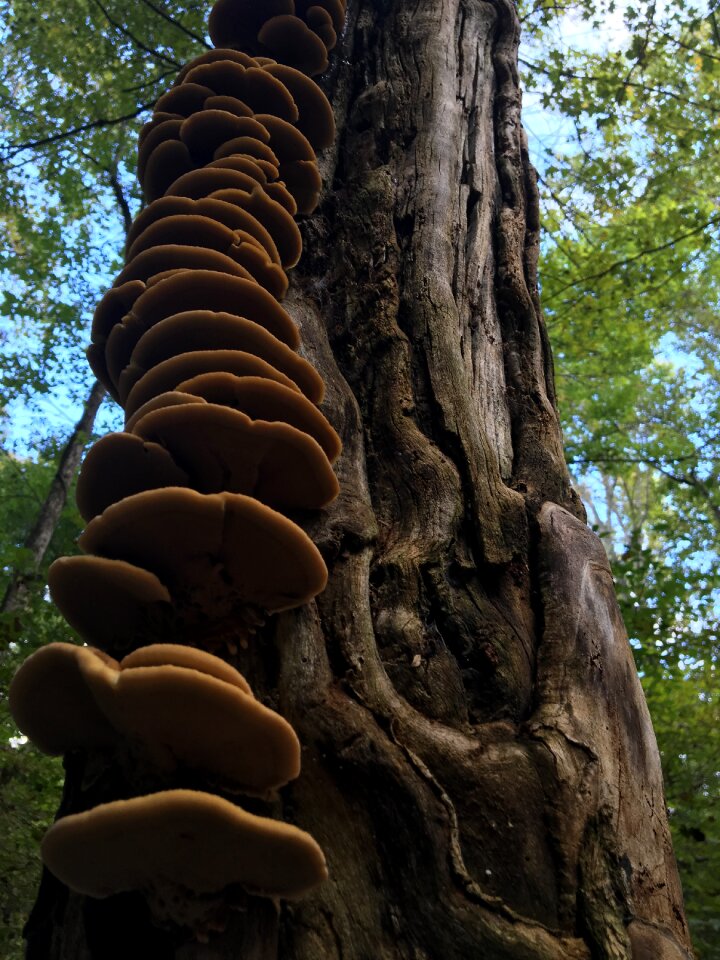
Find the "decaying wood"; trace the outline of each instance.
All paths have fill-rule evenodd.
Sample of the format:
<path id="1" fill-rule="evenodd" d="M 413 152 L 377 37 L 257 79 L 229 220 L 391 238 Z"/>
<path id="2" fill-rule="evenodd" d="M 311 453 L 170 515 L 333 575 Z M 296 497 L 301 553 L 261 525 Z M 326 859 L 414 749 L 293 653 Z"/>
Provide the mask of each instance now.
<path id="1" fill-rule="evenodd" d="M 657 749 L 619 615 L 602 547 L 587 527 L 564 465 L 548 347 L 537 298 L 538 201 L 522 128 L 516 61 L 519 22 L 510 2 L 477 0 L 361 1 L 350 5 L 350 20 L 328 81 L 339 125 L 336 148 L 325 160 L 325 192 L 320 212 L 304 224 L 304 257 L 292 280 L 289 310 L 301 326 L 306 352 L 328 382 L 325 410 L 344 440 L 340 497 L 323 516 L 306 518 L 306 527 L 323 551 L 332 576 L 318 603 L 273 619 L 237 663 L 261 696 L 290 720 L 304 745 L 303 773 L 269 809 L 313 833 L 327 854 L 331 879 L 310 898 L 281 908 L 277 948 L 265 932 L 257 956 L 297 960 L 677 960 L 691 956 L 679 885 L 669 842 Z M 52 960 L 115 956 L 89 948 L 80 923 L 48 895 L 28 928 L 39 940 L 54 923 Z M 171 938 L 153 944 L 155 957 L 238 957 L 239 935 L 235 927 L 201 950 Z M 69 775 L 69 806 L 90 806 L 89 793 L 110 789 L 84 768 Z M 120 920 L 107 921 L 107 944 Z M 63 915 L 70 925 L 63 936 L 56 934 Z M 260 907 L 244 908 L 253 924 Z"/>

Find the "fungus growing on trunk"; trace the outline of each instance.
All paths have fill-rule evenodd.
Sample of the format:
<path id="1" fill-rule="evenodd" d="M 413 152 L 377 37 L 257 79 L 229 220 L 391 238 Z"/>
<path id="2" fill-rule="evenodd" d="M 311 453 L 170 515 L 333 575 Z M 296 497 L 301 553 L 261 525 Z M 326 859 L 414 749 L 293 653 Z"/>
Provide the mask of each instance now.
<path id="1" fill-rule="evenodd" d="M 258 702 L 243 677 L 230 668 L 224 673 L 216 664 L 226 665 L 219 658 L 197 650 L 192 658 L 184 653 L 184 648 L 169 644 L 147 647 L 119 662 L 97 649 L 53 642 L 29 656 L 16 675 L 10 690 L 10 708 L 19 727 L 44 753 L 59 754 L 72 750 L 114 746 L 127 740 L 140 757 L 166 773 L 180 766 L 199 771 L 233 790 L 260 795 L 294 780 L 300 773 L 300 746 L 292 728 L 281 716 Z"/>
<path id="2" fill-rule="evenodd" d="M 50 828 L 42 842 L 42 856 L 51 871 L 70 888 L 96 898 L 133 890 L 141 890 L 160 919 L 169 919 L 178 924 L 200 926 L 202 932 L 206 916 L 197 917 L 198 904 L 194 896 L 201 897 L 205 915 L 215 913 L 218 907 L 210 902 L 208 895 L 215 894 L 222 910 L 225 888 L 237 884 L 250 892 L 272 897 L 299 898 L 327 877 L 327 869 L 321 849 L 309 834 L 291 825 L 248 813 L 221 797 L 190 790 L 170 790 L 143 797 L 106 803 L 86 812 L 63 817 Z"/>
<path id="3" fill-rule="evenodd" d="M 175 618 L 170 595 L 164 584 L 152 573 L 127 562 L 92 556 L 59 557 L 51 566 L 48 575 L 51 597 L 65 619 L 84 641 L 103 649 L 123 652 L 141 643 L 151 643 L 160 638 L 168 639 L 172 631 Z M 88 596 L 93 598 L 92 605 L 87 602 Z"/>
<path id="4" fill-rule="evenodd" d="M 125 409 L 126 429 L 101 439 L 86 456 L 78 486 L 78 507 L 88 524 L 78 543 L 87 555 L 57 560 L 49 572 L 51 595 L 69 623 L 93 648 L 54 643 L 29 658 L 12 685 L 12 709 L 23 731 L 47 752 L 118 750 L 163 782 L 185 768 L 205 778 L 206 787 L 263 795 L 299 776 L 301 746 L 288 722 L 254 698 L 247 682 L 234 668 L 206 650 L 234 654 L 268 615 L 310 602 L 325 586 L 327 572 L 321 553 L 288 512 L 324 509 L 339 492 L 331 465 L 342 451 L 339 438 L 319 408 L 325 390 L 321 377 L 302 355 L 298 327 L 279 302 L 288 291 L 285 270 L 297 264 L 303 246 L 294 215 L 314 212 L 322 185 L 314 150 L 332 144 L 335 124 L 328 99 L 309 75 L 323 71 L 345 16 L 341 0 L 313 4 L 292 0 L 218 0 L 210 16 L 210 32 L 216 46 L 182 68 L 138 136 L 138 173 L 147 203 L 128 231 L 125 266 L 94 312 L 88 359 L 97 376 Z M 170 789 L 102 804 L 61 818 L 45 836 L 42 855 L 51 871 L 74 890 L 98 898 L 133 889 L 144 892 L 157 919 L 184 924 L 201 936 L 228 909 L 227 889 L 235 885 L 270 897 L 299 897 L 327 876 L 323 854 L 310 836 L 293 826 L 258 817 L 209 792 Z"/>

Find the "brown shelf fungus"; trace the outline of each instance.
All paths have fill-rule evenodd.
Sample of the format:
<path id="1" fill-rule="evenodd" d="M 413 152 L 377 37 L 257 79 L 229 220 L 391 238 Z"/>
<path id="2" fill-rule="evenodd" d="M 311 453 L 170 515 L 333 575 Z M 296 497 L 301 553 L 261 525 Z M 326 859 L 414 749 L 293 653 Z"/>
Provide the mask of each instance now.
<path id="1" fill-rule="evenodd" d="M 20 726 L 43 749 L 56 753 L 78 749 L 116 749 L 164 786 L 191 769 L 211 788 L 262 794 L 290 781 L 300 773 L 300 744 L 288 723 L 253 697 L 249 684 L 231 665 L 201 648 L 238 652 L 268 615 L 310 602 L 324 588 L 328 574 L 322 556 L 301 527 L 281 512 L 324 509 L 339 492 L 332 465 L 341 452 L 340 439 L 320 410 L 324 380 L 302 355 L 299 329 L 282 305 L 290 270 L 300 259 L 303 239 L 294 217 L 315 211 L 322 186 L 315 150 L 331 147 L 335 131 L 332 108 L 312 76 L 324 71 L 346 17 L 344 0 L 217 0 L 210 16 L 210 34 L 215 45 L 181 69 L 139 134 L 137 169 L 147 203 L 128 231 L 125 265 L 95 311 L 88 357 L 93 370 L 125 411 L 126 431 L 106 436 L 89 451 L 79 477 L 77 499 L 87 526 L 78 543 L 87 555 L 57 560 L 48 572 L 51 595 L 68 623 L 94 648 L 53 643 L 30 658 L 12 683 L 11 706 Z M 50 870 L 73 890 L 98 898 L 129 890 L 142 890 L 155 916 L 205 934 L 230 907 L 233 887 L 276 898 L 302 896 L 327 876 L 323 854 L 313 839 L 293 826 L 254 816 L 206 791 L 168 790 L 64 816 L 46 833 L 42 854 Z"/>
<path id="2" fill-rule="evenodd" d="M 143 891 L 158 916 L 186 926 L 197 913 L 196 898 L 217 894 L 223 903 L 226 888 L 237 883 L 250 893 L 294 899 L 305 895 L 328 876 L 323 853 L 308 833 L 291 825 L 253 815 L 219 797 L 197 791 L 173 790 L 104 804 L 86 812 L 63 817 L 52 826 L 43 839 L 41 850 L 46 867 L 72 890 L 97 898 L 134 890 Z"/>
<path id="3" fill-rule="evenodd" d="M 319 509 L 330 503 L 339 493 L 337 480 L 328 459 L 319 444 L 308 434 L 286 423 L 254 420 L 244 413 L 216 404 L 173 406 L 155 410 L 138 421 L 134 430 L 141 438 L 162 446 L 189 477 L 189 485 L 201 492 L 212 493 L 224 490 L 245 494 L 280 510 Z"/>
<path id="4" fill-rule="evenodd" d="M 181 595 L 212 616 L 231 603 L 253 603 L 270 612 L 289 609 L 307 602 L 324 589 L 327 576 L 326 567 L 316 547 L 303 531 L 287 518 L 250 497 L 227 493 L 203 495 L 187 489 L 165 488 L 134 495 L 119 502 L 91 521 L 79 539 L 80 547 L 88 553 L 135 564 L 155 574 L 167 585 L 172 595 Z"/>
<path id="5" fill-rule="evenodd" d="M 85 641 L 104 650 L 121 653 L 140 644 L 170 638 L 176 617 L 168 590 L 158 577 L 146 570 L 127 562 L 94 556 L 59 557 L 51 566 L 48 573 L 48 580 L 51 597 L 67 622 Z M 93 598 L 92 605 L 87 602 L 88 596 Z"/>
<path id="6" fill-rule="evenodd" d="M 21 731 L 42 751 L 51 755 L 60 755 L 74 749 L 104 746 L 113 743 L 116 737 L 115 729 L 96 701 L 85 680 L 83 666 L 96 663 L 104 668 L 117 669 L 117 662 L 101 651 L 65 643 L 50 643 L 41 648 L 25 660 L 15 675 L 9 689 L 9 705 L 11 714 Z"/>
<path id="7" fill-rule="evenodd" d="M 340 438 L 322 413 L 302 395 L 270 380 L 254 377 L 237 377 L 226 372 L 202 374 L 178 384 L 178 391 L 184 391 L 183 396 L 194 395 L 211 403 L 217 403 L 247 413 L 251 418 L 285 422 L 310 435 L 319 443 L 332 463 L 336 461 L 342 449 Z"/>

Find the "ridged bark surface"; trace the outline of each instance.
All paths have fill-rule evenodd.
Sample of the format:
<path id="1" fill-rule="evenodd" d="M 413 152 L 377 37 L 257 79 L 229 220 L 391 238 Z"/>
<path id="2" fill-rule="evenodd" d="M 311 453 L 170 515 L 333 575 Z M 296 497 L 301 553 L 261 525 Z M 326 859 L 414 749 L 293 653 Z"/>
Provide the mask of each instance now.
<path id="1" fill-rule="evenodd" d="M 549 351 L 537 298 L 538 201 L 520 122 L 516 14 L 509 2 L 363 0 L 350 4 L 347 28 L 326 81 L 339 124 L 336 146 L 324 159 L 323 205 L 304 225 L 304 258 L 293 274 L 288 308 L 301 327 L 305 351 L 328 383 L 324 410 L 344 440 L 338 501 L 304 524 L 329 564 L 330 584 L 315 604 L 274 618 L 235 662 L 258 693 L 292 723 L 304 745 L 302 774 L 268 810 L 310 831 L 326 851 L 331 879 L 306 900 L 274 910 L 267 901 L 248 901 L 233 927 L 206 946 L 183 943 L 183 936 L 153 932 L 137 896 L 85 903 L 47 878 L 29 929 L 31 959 L 110 960 L 148 947 L 154 957 L 182 960 L 606 960 L 678 960 L 692 956 L 666 818 L 658 752 L 619 614 L 602 545 L 586 527 L 564 465 Z M 150 775 L 103 768 L 94 757 L 71 759 L 63 811 L 106 798 L 157 786 Z"/>

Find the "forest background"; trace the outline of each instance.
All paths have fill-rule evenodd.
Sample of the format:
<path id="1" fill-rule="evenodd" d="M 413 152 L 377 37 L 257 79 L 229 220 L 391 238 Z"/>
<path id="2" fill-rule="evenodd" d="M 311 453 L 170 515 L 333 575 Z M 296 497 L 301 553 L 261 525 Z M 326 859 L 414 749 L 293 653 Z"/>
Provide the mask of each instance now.
<path id="1" fill-rule="evenodd" d="M 720 488 L 720 243 L 720 9 L 674 0 L 656 3 L 591 0 L 525 3 L 521 61 L 531 155 L 539 171 L 543 203 L 542 298 L 553 347 L 568 462 L 594 528 L 603 537 L 662 754 L 668 808 L 698 960 L 720 960 Z M 19 734 L 8 715 L 4 691 L 19 662 L 40 645 L 70 633 L 48 601 L 45 572 L 55 556 L 72 553 L 81 525 L 72 494 L 73 459 L 91 439 L 121 425 L 117 412 L 93 382 L 83 354 L 94 304 L 119 269 L 124 233 L 141 202 L 133 168 L 138 128 L 181 64 L 203 48 L 207 4 L 172 0 L 72 0 L 60 18 L 53 0 L 0 0 L 0 599 L 0 801 L 5 827 L 0 833 L 0 957 L 10 960 L 22 957 L 21 930 L 39 880 L 38 843 L 57 806 L 63 774 L 61 761 L 39 755 Z"/>

